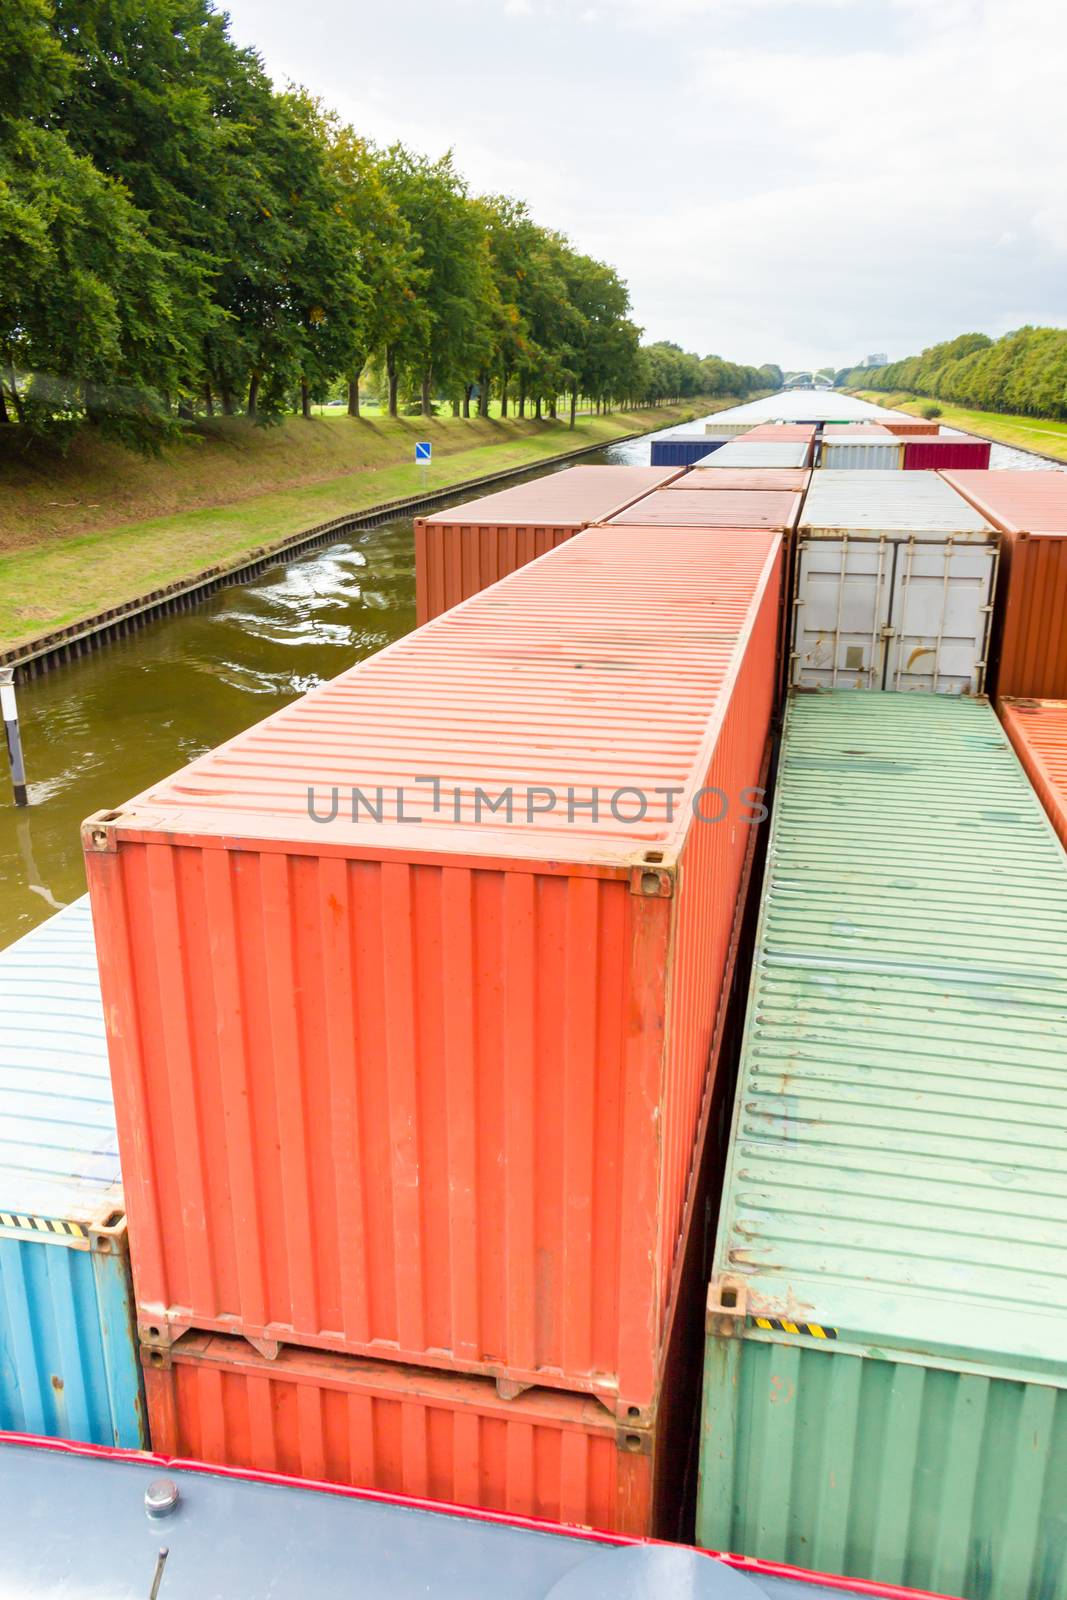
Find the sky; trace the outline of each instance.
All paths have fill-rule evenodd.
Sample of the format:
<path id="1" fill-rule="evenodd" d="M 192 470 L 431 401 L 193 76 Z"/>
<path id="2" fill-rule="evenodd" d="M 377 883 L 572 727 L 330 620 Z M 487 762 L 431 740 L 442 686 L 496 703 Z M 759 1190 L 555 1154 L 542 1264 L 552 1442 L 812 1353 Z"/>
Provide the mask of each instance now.
<path id="1" fill-rule="evenodd" d="M 1067 324 L 1067 13 L 1058 0 L 530 0 L 228 0 L 232 34 L 239 43 L 256 46 L 276 84 L 303 83 L 367 137 L 436 156 L 451 148 L 473 191 L 520 195 L 538 221 L 564 231 L 579 249 L 613 264 L 630 285 L 634 316 L 648 340 L 670 339 L 700 354 L 791 368 L 849 365 L 876 351 L 897 359 L 959 332 L 981 330 L 995 336 L 1027 323 Z"/>

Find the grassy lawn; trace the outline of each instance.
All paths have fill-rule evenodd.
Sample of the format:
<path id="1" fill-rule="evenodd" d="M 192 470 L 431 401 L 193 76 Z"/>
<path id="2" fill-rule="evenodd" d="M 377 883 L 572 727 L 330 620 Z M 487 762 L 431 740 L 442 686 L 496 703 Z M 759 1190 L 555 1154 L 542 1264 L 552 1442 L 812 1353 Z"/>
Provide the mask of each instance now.
<path id="1" fill-rule="evenodd" d="M 937 421 L 946 426 L 953 426 L 1017 448 L 1027 449 L 1067 461 L 1067 423 L 1053 420 L 972 410 L 937 401 L 942 411 Z M 918 415 L 930 401 L 905 395 L 886 395 L 871 391 L 858 391 L 860 397 L 885 406 Z"/>
<path id="2" fill-rule="evenodd" d="M 530 465 L 574 449 L 608 443 L 621 436 L 682 421 L 695 412 L 691 407 L 581 418 L 573 432 L 564 424 L 405 419 L 386 425 L 334 418 L 322 423 L 293 422 L 275 430 L 222 429 L 223 446 L 212 458 L 219 471 L 204 477 L 210 463 L 198 449 L 168 461 L 119 460 L 125 483 L 111 495 L 111 517 L 104 502 L 91 503 L 116 465 L 107 452 L 78 464 L 67 457 L 64 479 L 16 483 L 0 517 L 0 648 L 13 645 L 216 567 L 224 567 L 321 521 L 431 489 L 456 486 L 485 474 Z M 135 518 L 116 517 L 135 491 L 148 501 L 184 494 L 185 509 Z M 260 479 L 273 482 L 269 492 L 233 492 L 250 482 L 247 453 L 262 457 Z M 413 465 L 413 440 L 426 437 L 434 441 L 434 463 L 427 469 Z M 353 442 L 368 439 L 369 447 L 353 458 Z M 347 470 L 336 471 L 338 438 Z M 217 502 L 201 503 L 213 487 Z M 279 470 L 283 486 L 272 485 Z M 713 408 L 703 402 L 696 414 Z"/>

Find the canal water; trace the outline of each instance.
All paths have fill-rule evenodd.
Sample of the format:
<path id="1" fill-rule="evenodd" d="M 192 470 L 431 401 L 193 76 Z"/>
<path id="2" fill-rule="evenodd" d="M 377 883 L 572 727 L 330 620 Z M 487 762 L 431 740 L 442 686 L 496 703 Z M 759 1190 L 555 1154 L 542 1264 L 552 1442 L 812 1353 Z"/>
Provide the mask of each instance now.
<path id="1" fill-rule="evenodd" d="M 175 769 L 415 627 L 413 522 L 406 517 L 350 536 L 267 571 L 249 583 L 220 590 L 192 612 L 159 619 L 138 633 L 19 687 L 18 698 L 31 804 L 23 810 L 13 808 L 7 772 L 0 775 L 0 948 L 85 891 L 79 824 L 93 811 L 116 806 Z M 586 462 L 648 464 L 650 435 L 581 458 Z M 514 482 L 564 469 L 565 463 L 508 480 Z M 443 504 L 471 499 L 469 488 Z"/>
<path id="2" fill-rule="evenodd" d="M 116 805 L 309 689 L 408 632 L 415 624 L 412 520 L 398 519 L 274 567 L 249 583 L 219 591 L 193 612 L 155 621 L 139 633 L 19 688 L 19 704 L 32 805 L 21 811 L 12 807 L 6 772 L 0 780 L 0 948 L 85 891 L 79 825 L 89 813 Z M 649 435 L 582 458 L 588 462 L 649 463 Z M 1002 446 L 993 446 L 993 467 L 1048 467 L 1044 459 Z M 470 498 L 469 491 L 458 491 L 450 504 Z M 534 469 L 528 478 L 563 467 Z"/>

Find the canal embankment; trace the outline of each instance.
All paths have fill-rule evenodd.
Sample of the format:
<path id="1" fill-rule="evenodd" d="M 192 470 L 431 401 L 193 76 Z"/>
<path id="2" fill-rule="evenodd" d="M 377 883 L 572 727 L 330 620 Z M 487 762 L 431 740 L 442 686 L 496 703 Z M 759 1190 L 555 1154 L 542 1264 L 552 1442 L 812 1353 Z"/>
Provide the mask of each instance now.
<path id="1" fill-rule="evenodd" d="M 1011 415 L 965 408 L 929 398 L 900 393 L 885 394 L 875 391 L 850 391 L 860 398 L 885 407 L 919 416 L 932 404 L 938 407 L 937 420 L 941 424 L 1060 463 L 1067 462 L 1067 422 L 1033 416 Z"/>
<path id="2" fill-rule="evenodd" d="M 684 421 L 720 403 L 704 402 L 579 418 L 573 431 L 564 422 L 500 419 L 404 418 L 363 424 L 343 417 L 291 422 L 278 429 L 221 428 L 157 461 L 81 450 L 70 458 L 4 463 L 5 492 L 0 517 L 0 661 L 25 664 L 91 648 L 99 631 L 110 637 L 257 569 L 257 564 L 298 549 L 351 523 L 412 511 L 462 487 L 484 484 Z M 414 464 L 414 442 L 429 438 L 435 456 L 429 467 Z"/>

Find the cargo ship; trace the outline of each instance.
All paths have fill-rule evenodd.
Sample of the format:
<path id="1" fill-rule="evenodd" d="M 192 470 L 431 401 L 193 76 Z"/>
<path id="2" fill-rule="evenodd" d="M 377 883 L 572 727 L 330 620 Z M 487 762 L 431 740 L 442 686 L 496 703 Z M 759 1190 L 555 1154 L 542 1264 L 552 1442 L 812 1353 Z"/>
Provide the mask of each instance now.
<path id="1" fill-rule="evenodd" d="M 560 1595 L 937 1595 L 1048 1600 L 1067 1585 L 1067 1089 L 1067 696 L 1066 473 L 989 471 L 988 445 L 832 394 L 794 392 L 715 416 L 649 467 L 575 467 L 416 522 L 417 629 L 147 790 L 85 821 L 87 896 L 0 954 L 0 1087 L 7 1131 L 0 1169 L 0 1463 L 24 1529 L 73 1496 L 90 1511 L 93 1539 L 4 1541 L 0 1572 L 16 1593 L 53 1592 L 76 1573 L 110 1593 L 302 1593 L 301 1572 L 331 1593 L 357 1556 L 374 1593 L 491 1594 Z"/>

